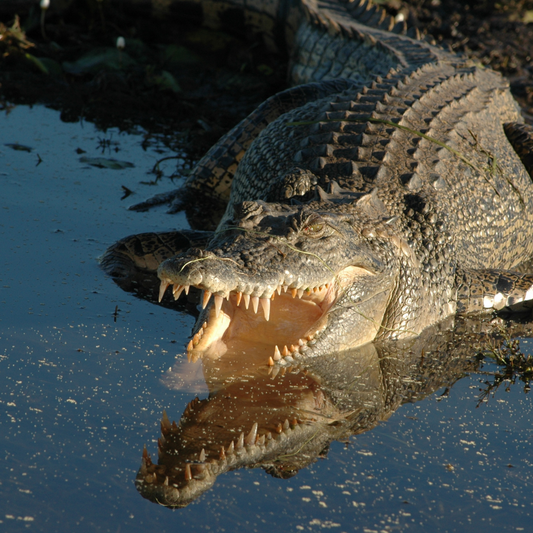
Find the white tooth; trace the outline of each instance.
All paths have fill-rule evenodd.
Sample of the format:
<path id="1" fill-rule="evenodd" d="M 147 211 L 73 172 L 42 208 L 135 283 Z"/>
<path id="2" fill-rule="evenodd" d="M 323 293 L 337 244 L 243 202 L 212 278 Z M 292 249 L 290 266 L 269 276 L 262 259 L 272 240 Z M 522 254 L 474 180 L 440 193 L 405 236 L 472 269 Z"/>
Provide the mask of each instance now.
<path id="1" fill-rule="evenodd" d="M 279 296 L 280 295 L 281 295 L 282 288 L 280 284 L 276 289 L 276 290 Z"/>
<path id="2" fill-rule="evenodd" d="M 245 293 L 243 295 L 244 305 L 245 303 L 245 308 L 248 309 L 249 307 L 250 299 L 250 295 Z"/>
<path id="3" fill-rule="evenodd" d="M 279 361 L 281 358 L 281 354 L 277 345 L 276 345 L 274 350 L 274 354 L 273 359 L 275 361 Z"/>
<path id="4" fill-rule="evenodd" d="M 202 308 L 205 309 L 209 302 L 212 293 L 206 290 L 205 290 L 203 294 L 203 297 Z"/>
<path id="5" fill-rule="evenodd" d="M 255 296 L 252 296 L 251 298 L 253 310 L 254 310 L 254 313 L 257 313 L 258 309 L 259 302 L 259 298 Z"/>
<path id="6" fill-rule="evenodd" d="M 184 289 L 184 286 L 180 285 L 174 285 L 173 287 L 173 291 L 174 299 L 177 300 L 178 300 L 179 297 Z"/>
<path id="7" fill-rule="evenodd" d="M 287 284 L 286 286 L 285 284 L 282 288 L 283 291 L 286 292 L 287 292 L 288 288 Z"/>
<path id="8" fill-rule="evenodd" d="M 161 302 L 163 297 L 166 290 L 170 284 L 171 283 L 167 280 L 162 280 L 161 283 L 160 288 L 158 301 Z"/>
<path id="9" fill-rule="evenodd" d="M 297 294 L 298 294 L 298 298 L 300 298 L 301 299 L 304 293 L 304 290 L 302 289 L 298 289 Z"/>
<path id="10" fill-rule="evenodd" d="M 266 321 L 269 321 L 270 313 L 270 299 L 266 298 L 262 298 L 261 297 L 260 302 L 262 306 L 264 315 Z"/>
<path id="11" fill-rule="evenodd" d="M 224 298 L 221 296 L 217 295 L 216 294 L 214 299 L 215 301 L 215 313 L 216 317 L 218 317 L 221 309 Z"/>
<path id="12" fill-rule="evenodd" d="M 190 286 L 188 285 L 184 285 L 185 294 L 188 295 L 189 293 Z"/>

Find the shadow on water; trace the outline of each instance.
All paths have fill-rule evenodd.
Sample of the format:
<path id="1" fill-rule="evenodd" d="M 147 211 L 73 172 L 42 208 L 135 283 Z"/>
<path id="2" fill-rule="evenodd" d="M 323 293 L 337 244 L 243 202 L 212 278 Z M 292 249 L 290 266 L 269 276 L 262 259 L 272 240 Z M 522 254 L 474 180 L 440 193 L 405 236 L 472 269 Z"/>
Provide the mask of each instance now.
<path id="1" fill-rule="evenodd" d="M 121 235 L 186 227 L 184 219 L 157 211 L 132 214 L 121 199 L 123 185 L 141 198 L 153 194 L 153 185 L 146 185 L 146 170 L 165 154 L 160 145 L 139 149 L 146 137 L 109 130 L 103 134 L 89 124 L 61 124 L 56 112 L 40 107 L 18 107 L 1 116 L 0 140 L 2 199 L 0 214 L 0 418 L 0 529 L 7 531 L 174 531 L 178 528 L 201 531 L 238 529 L 265 532 L 275 528 L 293 531 L 454 531 L 527 531 L 530 525 L 532 469 L 531 453 L 533 409 L 524 387 L 505 378 L 500 388 L 489 388 L 500 368 L 475 353 L 499 348 L 508 339 L 519 337 L 523 353 L 531 353 L 531 324 L 499 321 L 457 321 L 429 331 L 411 344 L 371 345 L 359 351 L 299 364 L 288 370 L 267 366 L 261 351 L 251 346 L 217 359 L 188 363 L 183 356 L 193 323 L 194 302 L 172 308 L 154 305 L 119 289 L 100 271 L 96 258 Z M 80 158 L 109 158 L 135 165 L 102 169 Z M 135 486 L 148 498 L 168 506 L 188 506 L 173 513 L 140 497 Z M 159 457 L 155 459 L 159 421 L 164 410 Z M 102 150 L 102 138 L 113 142 L 113 152 Z"/>

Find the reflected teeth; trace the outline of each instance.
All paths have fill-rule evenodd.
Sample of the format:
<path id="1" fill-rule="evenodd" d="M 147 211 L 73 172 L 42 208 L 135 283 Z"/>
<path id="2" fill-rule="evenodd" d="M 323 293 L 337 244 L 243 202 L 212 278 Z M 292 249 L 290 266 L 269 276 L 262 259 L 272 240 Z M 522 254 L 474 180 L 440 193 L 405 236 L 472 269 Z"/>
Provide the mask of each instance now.
<path id="1" fill-rule="evenodd" d="M 168 280 L 162 280 L 161 282 L 158 300 L 160 302 L 162 301 L 164 294 L 170 283 Z"/>
<path id="2" fill-rule="evenodd" d="M 192 478 L 192 474 L 191 470 L 190 465 L 188 462 L 185 466 L 185 472 L 184 470 L 185 479 L 186 481 L 190 481 Z"/>
<path id="3" fill-rule="evenodd" d="M 279 349 L 277 345 L 276 345 L 274 350 L 274 354 L 273 359 L 275 361 L 279 361 L 281 358 L 281 354 Z"/>

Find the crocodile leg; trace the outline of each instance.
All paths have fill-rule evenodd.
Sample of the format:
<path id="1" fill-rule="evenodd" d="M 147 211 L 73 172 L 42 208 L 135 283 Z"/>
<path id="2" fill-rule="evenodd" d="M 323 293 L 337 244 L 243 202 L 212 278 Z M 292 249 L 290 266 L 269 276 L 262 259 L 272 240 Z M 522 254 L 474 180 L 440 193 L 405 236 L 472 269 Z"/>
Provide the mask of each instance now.
<path id="1" fill-rule="evenodd" d="M 533 307 L 533 275 L 494 269 L 479 270 L 459 269 L 456 274 L 457 306 L 457 312 L 463 314 L 496 311 L 523 312 Z"/>
<path id="2" fill-rule="evenodd" d="M 195 228 L 209 230 L 215 229 L 225 211 L 230 195 L 231 185 L 239 163 L 249 147 L 267 125 L 288 111 L 298 108 L 310 102 L 351 89 L 356 90 L 362 88 L 355 82 L 343 79 L 337 79 L 315 83 L 311 83 L 288 89 L 269 98 L 216 143 L 199 162 L 182 188 L 155 196 L 144 202 L 134 205 L 130 209 L 141 211 L 156 205 L 170 203 L 169 212 L 174 213 L 185 209 L 190 225 Z"/>
<path id="3" fill-rule="evenodd" d="M 504 130 L 509 141 L 525 167 L 529 174 L 533 178 L 533 126 L 527 124 L 517 123 L 510 123 L 504 124 Z"/>

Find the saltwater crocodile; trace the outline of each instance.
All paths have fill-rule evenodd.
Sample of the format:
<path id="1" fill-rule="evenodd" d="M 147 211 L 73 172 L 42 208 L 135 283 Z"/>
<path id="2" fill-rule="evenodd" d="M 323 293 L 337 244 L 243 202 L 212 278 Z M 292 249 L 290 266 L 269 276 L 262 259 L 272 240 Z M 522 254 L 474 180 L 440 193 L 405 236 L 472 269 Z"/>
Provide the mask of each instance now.
<path id="1" fill-rule="evenodd" d="M 119 242 L 104 255 L 103 267 L 114 276 L 130 276 L 132 265 L 157 270 L 161 283 L 160 299 L 171 285 L 175 299 L 192 286 L 203 290 L 202 312 L 187 350 L 189 355 L 217 357 L 253 338 L 269 365 L 289 363 L 296 358 L 337 352 L 383 338 L 398 339 L 419 335 L 425 328 L 453 314 L 509 309 L 533 298 L 533 276 L 511 271 L 533 254 L 532 127 L 526 126 L 502 76 L 443 50 L 411 33 L 366 0 L 245 2 L 234 1 L 206 4 L 203 14 L 212 27 L 238 18 L 271 43 L 285 42 L 291 58 L 289 76 L 292 87 L 268 100 L 224 137 L 203 157 L 183 188 L 140 205 L 143 209 L 157 202 L 174 201 L 174 209 L 185 208 L 195 229 L 216 229 L 204 246 L 181 251 L 182 234 L 132 236 Z M 185 3 L 169 4 L 181 10 Z"/>

